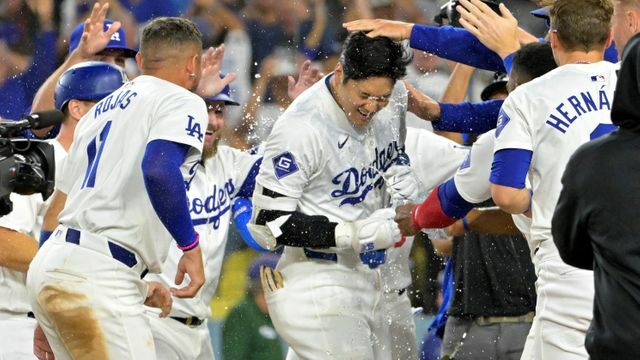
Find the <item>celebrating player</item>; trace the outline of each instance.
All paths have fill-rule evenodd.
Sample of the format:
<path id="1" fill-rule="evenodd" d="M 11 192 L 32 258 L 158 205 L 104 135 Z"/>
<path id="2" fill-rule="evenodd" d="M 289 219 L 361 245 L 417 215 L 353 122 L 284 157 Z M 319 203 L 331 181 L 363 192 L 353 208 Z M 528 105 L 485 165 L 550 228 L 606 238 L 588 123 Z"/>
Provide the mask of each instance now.
<path id="1" fill-rule="evenodd" d="M 584 346 L 585 334 L 592 316 L 593 296 L 593 273 L 566 265 L 561 260 L 551 234 L 551 219 L 561 188 L 560 178 L 569 158 L 580 145 L 609 132 L 615 128 L 610 119 L 611 104 L 617 78 L 617 65 L 603 61 L 603 53 L 611 41 L 611 16 L 614 8 L 609 0 L 557 0 L 550 9 L 551 21 L 550 42 L 559 68 L 516 89 L 504 103 L 496 132 L 496 142 L 490 179 L 493 199 L 504 210 L 513 214 L 532 213 L 531 240 L 537 249 L 534 258 L 538 277 L 537 284 L 538 297 L 535 320 L 531 330 L 534 343 L 532 359 L 588 359 Z M 532 193 L 524 186 L 527 176 L 532 186 Z"/>
<path id="2" fill-rule="evenodd" d="M 0 312 L 12 314 L 0 320 L 0 331 L 3 335 L 0 340 L 0 357 L 15 358 L 30 358 L 33 340 L 35 322 L 27 296 L 26 281 L 26 272 L 37 250 L 37 220 L 48 208 L 50 201 L 43 201 L 39 194 L 28 196 L 13 194 L 10 196 L 14 206 L 12 213 L 0 218 L 0 252 L 3 256 L 0 262 L 0 291 L 10 295 L 4 297 L 5 301 L 0 307 Z M 65 114 L 60 133 L 56 139 L 48 141 L 54 148 L 55 156 L 56 178 L 60 178 L 62 165 L 73 140 L 74 130 L 78 122 L 94 104 L 124 84 L 126 77 L 118 67 L 103 62 L 87 62 L 76 65 L 63 74 L 56 88 L 56 108 Z M 36 356 L 45 355 L 37 351 Z"/>
<path id="3" fill-rule="evenodd" d="M 32 111 L 48 110 L 54 107 L 54 93 L 58 80 L 63 73 L 76 64 L 88 61 L 102 61 L 124 67 L 125 59 L 135 57 L 136 51 L 126 46 L 126 35 L 119 22 L 105 19 L 109 6 L 108 2 L 101 4 L 96 2 L 93 7 L 89 18 L 75 28 L 69 40 L 69 54 L 64 63 L 53 72 L 40 88 L 33 98 Z M 31 131 L 41 138 L 46 135 L 50 128 Z"/>
<path id="4" fill-rule="evenodd" d="M 168 318 L 159 318 L 156 312 L 147 312 L 154 339 L 157 359 L 200 359 L 205 360 L 214 358 L 209 332 L 206 319 L 210 316 L 210 304 L 217 287 L 235 198 L 250 197 L 253 192 L 256 174 L 260 164 L 261 157 L 226 146 L 218 146 L 224 126 L 225 106 L 239 106 L 230 96 L 230 89 L 227 85 L 220 93 L 205 97 L 208 113 L 208 124 L 204 138 L 202 160 L 189 170 L 196 173 L 187 184 L 187 191 L 191 219 L 200 237 L 205 273 L 205 282 L 200 292 L 192 299 L 174 298 L 171 312 Z M 177 246 L 172 244 L 169 251 L 169 255 L 163 266 L 162 274 L 148 274 L 144 280 L 157 280 L 168 286 L 172 285 L 182 251 Z"/>
<path id="5" fill-rule="evenodd" d="M 388 183 L 408 192 L 417 190 L 415 179 L 396 160 L 404 158 L 400 138 L 400 120 L 406 112 L 406 91 L 402 83 L 396 82 L 405 72 L 409 57 L 401 45 L 386 38 L 371 39 L 362 33 L 354 33 L 346 41 L 341 60 L 333 72 L 300 95 L 277 122 L 265 146 L 265 152 L 253 197 L 254 209 L 254 225 L 250 225 L 254 238 L 272 248 L 278 244 L 287 245 L 278 266 L 281 273 L 266 268 L 263 277 L 270 315 L 278 332 L 291 347 L 290 356 L 315 359 L 329 358 L 337 355 L 357 359 L 384 357 L 381 353 L 389 350 L 376 347 L 372 316 L 380 291 L 378 272 L 361 263 L 360 253 L 390 247 L 400 240 L 399 231 L 393 220 L 393 210 L 383 208 L 388 201 L 383 184 Z M 384 172 L 397 176 L 383 179 Z M 407 193 L 398 196 L 414 196 Z"/>
<path id="6" fill-rule="evenodd" d="M 95 105 L 79 125 L 57 193 L 66 205 L 60 216 L 60 225 L 34 258 L 27 277 L 27 285 L 32 307 L 56 355 L 65 358 L 147 358 L 154 350 L 151 332 L 141 306 L 147 296 L 147 283 L 140 279 L 144 271 L 159 272 L 173 237 L 183 252 L 175 280 L 178 285 L 188 273 L 191 282 L 185 288 L 171 290 L 174 296 L 193 297 L 204 282 L 202 257 L 197 234 L 190 219 L 184 182 L 189 176 L 189 170 L 200 160 L 207 118 L 205 102 L 189 90 L 196 90 L 201 72 L 201 33 L 191 21 L 178 18 L 160 18 L 150 22 L 143 31 L 140 49 L 136 59 L 144 75 L 127 84 Z M 166 289 L 158 288 L 151 294 L 152 302 L 160 302 L 164 313 L 168 312 Z"/>

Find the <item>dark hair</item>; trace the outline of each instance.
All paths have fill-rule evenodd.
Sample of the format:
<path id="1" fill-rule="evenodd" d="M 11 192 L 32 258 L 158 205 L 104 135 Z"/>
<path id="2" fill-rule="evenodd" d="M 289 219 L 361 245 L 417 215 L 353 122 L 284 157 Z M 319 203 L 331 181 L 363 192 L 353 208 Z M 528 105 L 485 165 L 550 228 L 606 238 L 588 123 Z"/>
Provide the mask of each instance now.
<path id="1" fill-rule="evenodd" d="M 533 42 L 525 45 L 514 54 L 512 66 L 512 73 L 517 73 L 518 76 L 523 77 L 523 80 L 529 81 L 545 74 L 557 67 L 550 44 L 545 42 Z"/>
<path id="2" fill-rule="evenodd" d="M 413 53 L 409 49 L 387 37 L 378 37 L 370 38 L 363 32 L 356 32 L 349 35 L 344 44 L 340 60 L 343 66 L 344 72 L 343 83 L 350 79 L 357 80 L 366 79 L 372 77 L 388 77 L 395 81 L 406 75 L 406 67 L 411 61 Z"/>
<path id="3" fill-rule="evenodd" d="M 178 49 L 185 44 L 190 43 L 197 45 L 202 49 L 202 35 L 195 23 L 187 19 L 176 17 L 161 17 L 153 20 L 144 27 L 139 49 L 143 57 L 146 51 L 153 52 L 159 48 L 168 49 Z"/>
<path id="4" fill-rule="evenodd" d="M 556 0 L 550 9 L 551 25 L 552 31 L 557 32 L 558 37 L 562 44 L 567 50 L 574 51 L 590 51 L 600 49 L 605 46 L 611 30 L 611 20 L 613 12 L 613 5 L 611 0 Z"/>

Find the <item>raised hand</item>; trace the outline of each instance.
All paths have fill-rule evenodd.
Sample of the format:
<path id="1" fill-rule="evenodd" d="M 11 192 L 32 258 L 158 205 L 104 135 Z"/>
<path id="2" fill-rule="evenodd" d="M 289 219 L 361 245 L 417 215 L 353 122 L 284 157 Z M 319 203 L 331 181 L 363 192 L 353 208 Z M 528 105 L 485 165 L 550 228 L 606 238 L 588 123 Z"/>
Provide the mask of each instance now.
<path id="1" fill-rule="evenodd" d="M 220 72 L 222 61 L 224 54 L 224 44 L 222 44 L 217 48 L 210 47 L 202 56 L 202 67 L 201 78 L 196 91 L 197 94 L 203 97 L 211 97 L 217 95 L 223 88 L 236 79 L 236 73 L 231 73 L 227 74 L 223 77 L 221 77 Z"/>
<path id="2" fill-rule="evenodd" d="M 109 8 L 109 4 L 104 2 L 103 6 L 96 2 L 88 19 L 84 23 L 84 27 L 82 36 L 78 46 L 74 51 L 84 58 L 88 59 L 92 57 L 96 54 L 105 49 L 114 33 L 120 29 L 121 23 L 116 21 L 104 32 L 104 21 Z"/>
<path id="3" fill-rule="evenodd" d="M 424 120 L 431 121 L 436 121 L 440 119 L 440 106 L 437 101 L 434 100 L 417 89 L 405 80 L 404 83 L 408 91 L 408 106 L 407 110 Z"/>
<path id="4" fill-rule="evenodd" d="M 460 0 L 460 4 L 455 8 L 461 14 L 460 23 L 464 28 L 477 37 L 480 42 L 503 58 L 516 51 L 520 48 L 519 38 L 518 21 L 505 6 L 502 2 L 499 7 L 501 14 L 497 14 L 487 5 L 479 0 Z"/>
<path id="5" fill-rule="evenodd" d="M 316 68 L 311 66 L 311 60 L 307 60 L 301 65 L 300 69 L 297 82 L 293 76 L 288 76 L 288 95 L 291 100 L 293 100 L 297 97 L 303 92 L 314 84 L 321 79 L 325 75 L 320 70 Z"/>
<path id="6" fill-rule="evenodd" d="M 361 19 L 342 24 L 344 25 L 342 26 L 350 32 L 359 31 L 365 31 L 368 37 L 385 36 L 397 41 L 409 39 L 414 25 L 415 24 L 382 19 Z"/>

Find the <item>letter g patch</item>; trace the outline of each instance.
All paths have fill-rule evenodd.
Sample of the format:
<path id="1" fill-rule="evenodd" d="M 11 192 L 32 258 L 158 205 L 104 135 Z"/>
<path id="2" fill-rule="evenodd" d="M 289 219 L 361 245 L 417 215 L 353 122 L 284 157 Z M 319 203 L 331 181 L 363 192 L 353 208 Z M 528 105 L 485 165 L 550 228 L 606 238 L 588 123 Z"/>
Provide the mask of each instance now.
<path id="1" fill-rule="evenodd" d="M 298 171 L 299 169 L 294 157 L 291 153 L 287 151 L 273 158 L 274 171 L 277 178 L 281 179 Z"/>

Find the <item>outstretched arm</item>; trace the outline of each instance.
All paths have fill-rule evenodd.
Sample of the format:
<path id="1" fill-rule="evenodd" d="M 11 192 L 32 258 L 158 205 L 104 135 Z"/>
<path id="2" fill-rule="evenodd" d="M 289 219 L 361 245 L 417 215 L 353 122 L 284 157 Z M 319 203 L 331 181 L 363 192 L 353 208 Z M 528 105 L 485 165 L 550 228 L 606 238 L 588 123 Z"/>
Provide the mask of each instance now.
<path id="1" fill-rule="evenodd" d="M 108 2 L 102 5 L 96 3 L 93 8 L 91 14 L 84 24 L 84 30 L 78 47 L 69 56 L 65 61 L 44 83 L 37 92 L 32 103 L 32 111 L 37 111 L 50 110 L 55 108 L 54 101 L 54 94 L 56 86 L 60 76 L 72 66 L 81 62 L 92 60 L 95 55 L 106 47 L 109 42 L 111 37 L 122 25 L 118 22 L 114 22 L 108 30 L 104 31 L 104 22 L 109 6 Z M 50 131 L 51 127 L 32 131 L 36 136 L 42 137 Z"/>
<path id="2" fill-rule="evenodd" d="M 432 53 L 443 58 L 482 69 L 493 71 L 505 71 L 502 58 L 484 45 L 471 33 L 467 30 L 448 26 L 436 27 L 432 26 L 379 19 L 371 20 L 356 20 L 342 25 L 349 31 L 365 31 L 369 37 L 386 36 L 398 41 L 408 39 L 412 48 Z"/>

